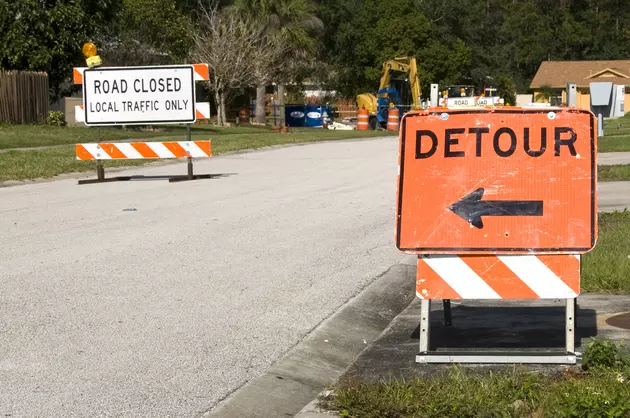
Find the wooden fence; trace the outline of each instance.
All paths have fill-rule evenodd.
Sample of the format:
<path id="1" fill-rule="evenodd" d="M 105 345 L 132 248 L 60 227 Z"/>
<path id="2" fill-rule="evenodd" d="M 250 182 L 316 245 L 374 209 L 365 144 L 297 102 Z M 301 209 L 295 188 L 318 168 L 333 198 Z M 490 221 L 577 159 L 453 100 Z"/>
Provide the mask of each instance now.
<path id="1" fill-rule="evenodd" d="M 0 122 L 6 122 L 18 124 L 39 123 L 43 123 L 48 114 L 49 106 L 49 92 L 48 75 L 44 73 L 12 71 L 0 71 Z"/>

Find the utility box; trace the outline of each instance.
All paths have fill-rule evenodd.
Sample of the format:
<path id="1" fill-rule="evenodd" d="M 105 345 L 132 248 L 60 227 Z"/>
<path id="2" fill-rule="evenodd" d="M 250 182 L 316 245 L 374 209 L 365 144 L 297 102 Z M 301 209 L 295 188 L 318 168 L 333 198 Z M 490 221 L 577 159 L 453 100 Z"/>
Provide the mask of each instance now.
<path id="1" fill-rule="evenodd" d="M 568 82 L 567 81 L 566 88 L 566 103 L 568 107 L 576 107 L 577 105 L 577 88 L 576 83 Z"/>
<path id="2" fill-rule="evenodd" d="M 605 117 L 610 117 L 614 101 L 614 96 L 616 92 L 614 88 L 614 84 L 611 82 L 594 82 L 590 84 L 591 111 L 597 116 L 598 124 L 598 136 L 604 136 L 603 125 L 603 121 Z"/>
<path id="3" fill-rule="evenodd" d="M 433 107 L 437 107 L 439 102 L 439 88 L 438 84 L 431 84 L 430 99 L 430 106 Z"/>
<path id="4" fill-rule="evenodd" d="M 591 111 L 596 114 L 600 113 L 606 118 L 615 118 L 624 116 L 625 112 L 625 86 L 613 84 L 612 82 L 595 82 L 590 83 L 591 105 Z"/>

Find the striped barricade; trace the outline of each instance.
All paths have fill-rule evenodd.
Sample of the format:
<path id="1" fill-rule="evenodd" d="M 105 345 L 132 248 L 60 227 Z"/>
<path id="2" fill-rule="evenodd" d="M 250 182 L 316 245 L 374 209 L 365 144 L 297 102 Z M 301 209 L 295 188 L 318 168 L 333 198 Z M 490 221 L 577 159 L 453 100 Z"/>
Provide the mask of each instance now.
<path id="1" fill-rule="evenodd" d="M 179 141 L 177 142 L 153 142 L 87 143 L 75 145 L 76 159 L 83 161 L 97 160 L 97 179 L 80 180 L 78 184 L 85 184 L 102 182 L 131 180 L 130 176 L 105 178 L 102 160 L 151 159 L 167 159 L 188 158 L 188 172 L 186 176 L 170 177 L 169 182 L 207 178 L 211 178 L 210 174 L 193 175 L 193 158 L 206 158 L 211 156 L 211 141 Z"/>
<path id="2" fill-rule="evenodd" d="M 416 290 L 417 296 L 422 299 L 562 299 L 576 298 L 580 292 L 580 255 L 574 255 L 448 255 L 425 255 L 418 258 Z"/>
<path id="3" fill-rule="evenodd" d="M 574 364 L 578 361 L 574 351 L 576 299 L 580 292 L 580 254 L 530 255 L 498 254 L 496 255 L 419 255 L 417 265 L 416 294 L 421 300 L 420 351 L 415 360 L 420 363 L 529 363 Z M 566 300 L 565 334 L 566 342 L 565 352 L 531 352 L 515 353 L 451 352 L 430 351 L 429 338 L 431 300 L 443 300 L 445 326 L 452 326 L 451 309 L 451 300 L 485 300 L 543 299 Z"/>

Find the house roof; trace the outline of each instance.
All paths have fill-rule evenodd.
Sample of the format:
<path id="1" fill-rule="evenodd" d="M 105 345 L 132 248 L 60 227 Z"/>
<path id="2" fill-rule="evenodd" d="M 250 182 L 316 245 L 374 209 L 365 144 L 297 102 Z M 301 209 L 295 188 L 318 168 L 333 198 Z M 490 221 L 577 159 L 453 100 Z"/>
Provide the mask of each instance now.
<path id="1" fill-rule="evenodd" d="M 609 60 L 607 61 L 546 61 L 542 62 L 534 78 L 531 83 L 531 88 L 539 88 L 544 85 L 549 85 L 554 88 L 565 88 L 567 82 L 572 82 L 576 83 L 577 87 L 587 88 L 591 82 L 607 81 L 622 85 L 630 85 L 630 60 Z"/>

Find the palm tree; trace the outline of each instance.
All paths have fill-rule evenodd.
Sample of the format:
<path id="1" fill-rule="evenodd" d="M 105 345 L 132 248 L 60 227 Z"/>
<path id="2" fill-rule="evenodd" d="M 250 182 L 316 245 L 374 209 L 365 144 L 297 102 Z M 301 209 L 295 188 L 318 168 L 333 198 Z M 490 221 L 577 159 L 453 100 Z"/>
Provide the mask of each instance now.
<path id="1" fill-rule="evenodd" d="M 263 20 L 269 31 L 279 36 L 287 44 L 289 53 L 285 54 L 283 60 L 277 63 L 274 71 L 261 71 L 256 81 L 257 87 L 256 110 L 255 119 L 257 123 L 265 123 L 264 95 L 266 85 L 273 81 L 273 78 L 285 78 L 298 68 L 301 62 L 317 49 L 317 40 L 312 35 L 323 27 L 323 22 L 314 14 L 315 6 L 310 0 L 236 0 L 234 4 L 235 9 L 242 13 L 250 15 Z M 281 106 L 283 105 L 283 98 L 284 86 L 279 84 L 278 89 Z"/>
<path id="2" fill-rule="evenodd" d="M 535 99 L 540 100 L 544 102 L 549 103 L 554 96 L 555 96 L 555 92 L 551 85 L 546 84 L 541 86 L 539 91 L 536 95 Z"/>

